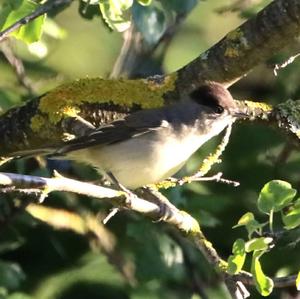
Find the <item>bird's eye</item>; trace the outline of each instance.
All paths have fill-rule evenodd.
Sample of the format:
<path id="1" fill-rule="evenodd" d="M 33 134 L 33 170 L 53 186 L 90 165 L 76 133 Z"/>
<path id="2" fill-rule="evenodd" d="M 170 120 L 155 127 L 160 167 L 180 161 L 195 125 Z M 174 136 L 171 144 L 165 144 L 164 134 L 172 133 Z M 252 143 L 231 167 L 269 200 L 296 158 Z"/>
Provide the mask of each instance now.
<path id="1" fill-rule="evenodd" d="M 218 105 L 215 107 L 215 113 L 220 114 L 224 112 L 224 108 L 222 106 Z"/>

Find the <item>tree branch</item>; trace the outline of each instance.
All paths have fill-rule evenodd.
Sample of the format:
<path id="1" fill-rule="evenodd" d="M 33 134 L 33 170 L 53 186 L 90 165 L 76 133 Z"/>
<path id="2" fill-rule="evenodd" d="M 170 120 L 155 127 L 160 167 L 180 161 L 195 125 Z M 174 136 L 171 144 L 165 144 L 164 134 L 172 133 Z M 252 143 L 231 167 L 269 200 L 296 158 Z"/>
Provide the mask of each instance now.
<path id="1" fill-rule="evenodd" d="M 294 44 L 296 38 L 300 33 L 300 4 L 298 0 L 275 0 L 255 16 L 234 30 L 229 33 L 221 40 L 193 61 L 176 72 L 178 77 L 176 83 L 176 93 L 183 93 L 188 92 L 206 80 L 211 80 L 219 82 L 229 86 L 246 74 L 256 66 L 266 61 L 279 51 Z M 172 91 L 169 96 L 175 96 Z"/>
<path id="2" fill-rule="evenodd" d="M 0 173 L 0 184 L 4 188 L 9 188 L 18 191 L 18 189 L 27 189 L 34 193 L 38 191 L 42 194 L 46 195 L 53 191 L 66 191 L 85 195 L 101 199 L 109 199 L 110 203 L 118 207 L 125 208 L 145 215 L 159 221 L 163 221 L 172 226 L 189 238 L 193 243 L 205 256 L 210 263 L 216 268 L 220 268 L 224 263 L 210 243 L 205 237 L 202 232 L 197 221 L 187 213 L 179 210 L 160 194 L 142 191 L 143 196 L 147 196 L 148 201 L 137 196 L 131 196 L 124 192 L 111 189 L 62 177 L 48 178 L 8 173 Z"/>
<path id="3" fill-rule="evenodd" d="M 296 287 L 296 281 L 297 275 L 289 275 L 291 276 L 280 277 L 276 277 L 270 278 L 273 280 L 275 289 L 276 288 L 281 288 L 293 286 Z M 251 274 L 247 272 L 243 271 L 241 273 L 231 276 L 229 274 L 229 279 L 233 279 L 237 281 L 240 281 L 246 285 L 249 285 L 254 286 L 255 284 L 252 274 Z"/>
<path id="4" fill-rule="evenodd" d="M 54 89 L 41 97 L 28 102 L 25 106 L 12 109 L 0 117 L 0 134 L 2 138 L 0 144 L 0 155 L 6 157 L 19 151 L 44 147 L 48 145 L 55 146 L 70 138 L 72 132 L 68 132 L 64 126 L 66 119 L 81 117 L 95 126 L 99 126 L 99 110 L 108 97 L 116 108 L 124 110 L 124 114 L 130 113 L 132 108 L 139 109 L 163 106 L 168 102 L 177 100 L 185 93 L 194 88 L 205 80 L 212 80 L 221 82 L 228 85 L 242 76 L 255 66 L 269 58 L 275 53 L 294 42 L 294 38 L 300 31 L 300 4 L 298 0 L 275 0 L 256 16 L 233 31 L 215 45 L 192 62 L 175 73 L 164 76 L 157 76 L 142 80 L 128 80 L 82 79 L 78 81 L 65 84 Z M 289 117 L 284 116 L 285 121 L 277 120 L 276 116 L 284 114 L 272 113 L 275 123 L 291 132 L 297 136 L 297 124 L 292 126 L 286 121 Z M 272 107 L 268 106 L 262 108 L 262 104 L 247 103 L 247 111 L 255 117 L 261 117 L 256 113 L 258 109 L 272 111 Z M 124 107 L 125 102 L 128 107 L 127 111 Z"/>
<path id="5" fill-rule="evenodd" d="M 30 14 L 20 19 L 16 22 L 4 30 L 0 32 L 0 42 L 2 42 L 9 34 L 18 29 L 22 26 L 27 24 L 33 20 L 46 13 L 54 9 L 62 6 L 67 5 L 73 1 L 74 0 L 49 0 L 44 4 L 40 6 L 34 11 Z"/>

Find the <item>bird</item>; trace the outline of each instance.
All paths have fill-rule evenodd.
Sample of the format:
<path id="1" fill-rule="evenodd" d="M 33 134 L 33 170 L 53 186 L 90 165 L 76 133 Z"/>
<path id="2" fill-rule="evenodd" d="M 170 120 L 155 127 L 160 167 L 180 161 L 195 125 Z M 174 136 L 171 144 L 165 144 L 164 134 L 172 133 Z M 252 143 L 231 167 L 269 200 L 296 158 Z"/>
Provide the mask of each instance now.
<path id="1" fill-rule="evenodd" d="M 127 188 L 133 190 L 151 184 L 155 184 L 176 174 L 183 166 L 193 153 L 197 151 L 203 144 L 221 132 L 238 118 L 245 116 L 238 108 L 230 92 L 220 84 L 215 82 L 206 82 L 179 100 L 163 107 L 136 111 L 95 129 L 85 135 L 66 142 L 59 147 L 40 151 L 49 153 L 53 156 L 63 156 L 71 160 L 91 165 L 100 173 Z"/>

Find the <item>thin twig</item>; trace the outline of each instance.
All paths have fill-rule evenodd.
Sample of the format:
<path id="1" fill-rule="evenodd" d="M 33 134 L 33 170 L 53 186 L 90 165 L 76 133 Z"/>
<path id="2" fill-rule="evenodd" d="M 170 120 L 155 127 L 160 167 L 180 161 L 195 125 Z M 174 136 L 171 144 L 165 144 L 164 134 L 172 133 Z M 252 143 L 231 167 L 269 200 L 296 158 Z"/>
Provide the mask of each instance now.
<path id="1" fill-rule="evenodd" d="M 46 13 L 47 13 L 52 10 L 61 6 L 66 5 L 72 2 L 72 0 L 55 0 L 51 1 L 49 0 L 44 4 L 40 6 L 34 11 L 26 16 L 20 19 L 10 26 L 1 32 L 0 33 L 0 42 L 2 42 L 9 34 L 18 29 L 22 26 L 27 24 L 33 20 Z"/>
<path id="2" fill-rule="evenodd" d="M 222 162 L 220 158 L 226 147 L 229 141 L 230 136 L 232 128 L 232 123 L 227 128 L 221 143 L 219 144 L 214 153 L 210 154 L 202 163 L 197 172 L 190 176 L 183 177 L 178 179 L 176 178 L 170 178 L 161 182 L 155 185 L 158 188 L 164 188 L 166 189 L 177 185 L 181 186 L 187 183 L 203 181 L 214 181 L 231 185 L 235 187 L 239 186 L 240 184 L 239 182 L 226 179 L 222 178 L 222 173 L 220 172 L 215 175 L 208 177 L 204 177 L 211 169 L 214 164 Z"/>
<path id="3" fill-rule="evenodd" d="M 284 62 L 280 64 L 275 64 L 274 68 L 273 69 L 274 75 L 277 76 L 278 74 L 278 72 L 277 71 L 282 69 L 289 65 L 290 64 L 294 62 L 294 60 L 300 56 L 300 53 L 297 53 L 297 54 L 290 57 Z"/>
<path id="4" fill-rule="evenodd" d="M 46 178 L 42 177 L 9 173 L 0 173 L 0 185 L 7 187 L 14 186 L 14 191 L 22 190 L 25 189 L 40 190 L 47 194 L 53 191 L 58 191 L 71 192 L 101 199 L 107 198 L 110 199 L 115 199 L 116 204 L 117 203 L 123 204 L 128 202 L 127 196 L 126 192 L 119 191 L 88 183 L 62 177 Z M 128 204 L 132 210 L 142 213 L 149 214 L 154 213 L 154 214 L 159 212 L 159 207 L 156 205 L 140 198 L 129 198 L 130 202 Z"/>
<path id="5" fill-rule="evenodd" d="M 296 281 L 297 275 L 289 275 L 291 276 L 280 277 L 276 277 L 270 278 L 273 280 L 275 289 L 276 288 L 281 288 L 293 286 L 296 287 Z M 245 271 L 242 271 L 241 273 L 231 276 L 227 276 L 230 278 L 228 279 L 233 279 L 237 281 L 241 281 L 243 284 L 248 285 L 255 285 L 255 282 L 253 278 L 252 274 L 249 273 Z"/>
<path id="6" fill-rule="evenodd" d="M 0 47 L 4 56 L 13 69 L 19 82 L 27 91 L 29 95 L 29 96 L 33 96 L 35 94 L 34 89 L 30 80 L 26 75 L 24 67 L 22 60 L 17 57 L 13 52 L 11 46 L 11 45 L 6 42 L 5 42 L 0 45 Z"/>
<path id="7" fill-rule="evenodd" d="M 107 224 L 109 220 L 117 214 L 120 210 L 120 208 L 115 208 L 111 209 L 111 210 L 107 216 L 103 219 L 102 223 L 105 225 Z"/>

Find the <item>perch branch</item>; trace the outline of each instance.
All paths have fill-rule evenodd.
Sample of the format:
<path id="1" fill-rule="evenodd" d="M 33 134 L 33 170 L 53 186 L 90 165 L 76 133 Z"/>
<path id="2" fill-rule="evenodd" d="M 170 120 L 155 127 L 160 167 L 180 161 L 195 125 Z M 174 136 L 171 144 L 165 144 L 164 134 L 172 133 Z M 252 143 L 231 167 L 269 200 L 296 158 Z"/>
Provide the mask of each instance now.
<path id="1" fill-rule="evenodd" d="M 62 177 L 47 178 L 9 173 L 0 173 L 0 185 L 5 189 L 14 187 L 16 191 L 19 189 L 26 189 L 43 192 L 47 194 L 53 191 L 64 191 L 77 193 L 101 199 L 106 198 L 117 207 L 126 208 L 130 210 L 135 211 L 150 217 L 155 220 L 162 220 L 180 231 L 191 240 L 196 247 L 202 252 L 210 263 L 216 268 L 220 268 L 224 263 L 218 255 L 211 243 L 207 240 L 202 232 L 198 223 L 194 218 L 187 213 L 179 210 L 173 205 L 161 201 L 163 208 L 163 216 L 161 210 L 162 208 L 160 204 L 143 199 L 137 196 L 129 196 L 124 192 L 118 191 L 111 189 Z"/>

